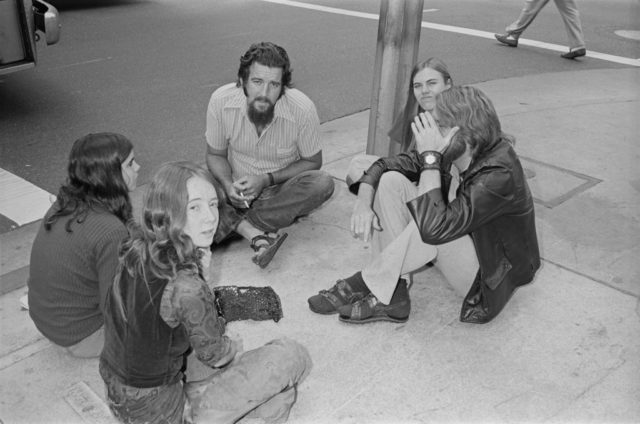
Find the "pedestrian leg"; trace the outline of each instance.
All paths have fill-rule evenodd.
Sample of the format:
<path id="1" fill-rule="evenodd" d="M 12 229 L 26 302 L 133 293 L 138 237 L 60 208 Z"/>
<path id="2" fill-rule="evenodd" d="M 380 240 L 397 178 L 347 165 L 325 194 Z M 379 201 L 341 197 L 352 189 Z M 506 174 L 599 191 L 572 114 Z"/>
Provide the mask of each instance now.
<path id="1" fill-rule="evenodd" d="M 525 4 L 518 18 L 513 23 L 506 27 L 506 33 L 515 36 L 517 39 L 533 21 L 543 7 L 547 4 L 549 0 L 525 0 Z"/>
<path id="2" fill-rule="evenodd" d="M 582 48 L 585 48 L 585 43 L 578 8 L 575 0 L 555 0 L 555 3 L 560 13 L 563 20 L 570 44 L 569 46 L 571 50 Z"/>

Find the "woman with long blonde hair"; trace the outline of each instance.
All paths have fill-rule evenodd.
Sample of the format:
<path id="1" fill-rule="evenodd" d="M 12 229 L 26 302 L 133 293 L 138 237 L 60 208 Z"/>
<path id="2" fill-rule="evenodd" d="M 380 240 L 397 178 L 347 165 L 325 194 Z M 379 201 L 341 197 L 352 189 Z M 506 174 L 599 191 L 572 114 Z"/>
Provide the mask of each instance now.
<path id="1" fill-rule="evenodd" d="M 305 348 L 292 340 L 278 339 L 254 351 L 238 354 L 240 343 L 225 336 L 225 322 L 216 309 L 214 295 L 206 283 L 203 274 L 212 240 L 218 224 L 218 199 L 210 173 L 191 162 L 172 162 L 162 166 L 153 178 L 145 197 L 141 223 L 132 226 L 131 236 L 123 245 L 118 269 L 113 286 L 107 297 L 105 312 L 105 346 L 100 359 L 100 373 L 106 385 L 109 406 L 117 418 L 126 423 L 134 423 L 233 422 L 254 409 L 257 416 L 285 418 L 295 399 L 296 386 L 308 373 L 311 361 Z M 187 357 L 191 349 L 203 364 L 221 371 L 202 381 L 186 382 L 184 374 Z"/>

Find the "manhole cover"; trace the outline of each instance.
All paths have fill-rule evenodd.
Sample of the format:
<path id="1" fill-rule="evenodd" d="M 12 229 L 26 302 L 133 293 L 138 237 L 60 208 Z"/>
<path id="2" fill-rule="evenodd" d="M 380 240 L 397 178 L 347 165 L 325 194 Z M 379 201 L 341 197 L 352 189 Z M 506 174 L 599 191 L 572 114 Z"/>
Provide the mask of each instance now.
<path id="1" fill-rule="evenodd" d="M 636 30 L 619 30 L 615 31 L 615 34 L 621 37 L 636 40 L 640 40 L 640 31 Z"/>
<path id="2" fill-rule="evenodd" d="M 561 204 L 576 195 L 601 182 L 601 180 L 563 168 L 525 157 L 521 156 L 520 157 L 523 168 L 534 175 L 527 179 L 534 201 L 548 208 L 552 208 Z"/>

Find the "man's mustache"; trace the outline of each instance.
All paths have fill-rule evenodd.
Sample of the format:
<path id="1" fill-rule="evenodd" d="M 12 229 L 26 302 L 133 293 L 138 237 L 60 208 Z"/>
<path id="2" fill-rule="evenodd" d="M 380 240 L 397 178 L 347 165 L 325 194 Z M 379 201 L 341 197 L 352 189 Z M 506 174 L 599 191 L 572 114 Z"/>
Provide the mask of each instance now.
<path id="1" fill-rule="evenodd" d="M 257 101 L 265 102 L 273 106 L 273 104 L 268 97 L 262 96 L 258 96 L 260 97 L 256 97 L 252 102 L 252 103 L 259 102 Z"/>

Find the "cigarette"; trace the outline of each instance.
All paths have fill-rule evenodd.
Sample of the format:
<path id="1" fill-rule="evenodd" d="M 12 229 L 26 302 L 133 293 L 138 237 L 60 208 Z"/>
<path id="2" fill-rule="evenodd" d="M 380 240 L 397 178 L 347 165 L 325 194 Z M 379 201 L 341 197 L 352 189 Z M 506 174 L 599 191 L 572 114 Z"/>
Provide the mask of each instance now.
<path id="1" fill-rule="evenodd" d="M 245 205 L 248 210 L 250 207 L 247 201 L 245 199 L 244 201 L 244 205 Z M 241 196 L 244 200 L 244 196 L 243 192 L 240 192 L 240 198 Z"/>

